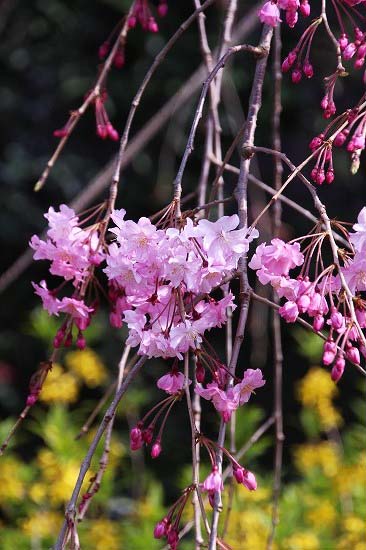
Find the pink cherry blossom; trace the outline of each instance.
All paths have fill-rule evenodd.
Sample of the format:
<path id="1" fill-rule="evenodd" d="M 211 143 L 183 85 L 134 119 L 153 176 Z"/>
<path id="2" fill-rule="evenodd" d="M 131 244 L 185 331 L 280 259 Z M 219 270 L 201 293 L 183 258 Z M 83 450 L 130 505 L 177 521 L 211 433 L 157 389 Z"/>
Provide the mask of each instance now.
<path id="1" fill-rule="evenodd" d="M 218 470 L 217 466 L 214 466 L 211 472 L 202 484 L 202 490 L 207 492 L 210 493 L 221 492 L 223 489 L 223 484 L 222 477 Z"/>
<path id="2" fill-rule="evenodd" d="M 281 20 L 280 17 L 280 12 L 277 6 L 277 4 L 271 1 L 267 1 L 262 7 L 258 13 L 261 22 L 271 26 L 276 27 Z"/>
<path id="3" fill-rule="evenodd" d="M 184 386 L 185 377 L 184 377 L 183 373 L 177 371 L 173 369 L 170 373 L 167 374 L 158 379 L 157 383 L 157 387 L 165 391 L 169 394 L 175 394 L 182 390 Z M 192 382 L 189 380 L 189 384 Z"/>

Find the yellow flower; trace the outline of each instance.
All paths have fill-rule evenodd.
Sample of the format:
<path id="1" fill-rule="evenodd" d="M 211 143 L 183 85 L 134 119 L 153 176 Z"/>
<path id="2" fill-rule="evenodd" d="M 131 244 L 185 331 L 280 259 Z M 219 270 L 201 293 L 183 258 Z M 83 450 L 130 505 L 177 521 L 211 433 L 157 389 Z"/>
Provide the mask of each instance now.
<path id="1" fill-rule="evenodd" d="M 93 351 L 89 349 L 84 350 L 80 350 L 67 353 L 65 359 L 66 366 L 72 370 L 75 374 L 83 380 L 88 387 L 93 388 L 103 384 L 107 378 L 107 370 L 97 354 Z"/>
<path id="2" fill-rule="evenodd" d="M 47 489 L 46 485 L 42 483 L 36 482 L 30 487 L 29 491 L 29 495 L 32 500 L 38 504 L 42 502 L 46 499 L 47 493 Z"/>
<path id="3" fill-rule="evenodd" d="M 43 449 L 39 452 L 37 462 L 42 472 L 42 476 L 46 483 L 47 489 L 47 494 L 52 504 L 62 504 L 69 498 L 75 484 L 80 468 L 80 464 L 77 459 L 60 460 L 49 449 Z M 85 491 L 88 484 L 89 477 L 85 479 L 82 490 Z M 90 472 L 90 477 L 92 477 L 94 473 Z"/>
<path id="4" fill-rule="evenodd" d="M 295 463 L 298 469 L 303 473 L 307 473 L 309 469 L 316 468 L 320 468 L 326 477 L 333 477 L 338 473 L 340 466 L 340 457 L 336 447 L 333 443 L 326 441 L 315 444 L 305 444 L 297 447 L 294 453 Z"/>
<path id="5" fill-rule="evenodd" d="M 87 547 L 91 550 L 118 550 L 122 548 L 121 541 L 117 527 L 115 523 L 109 520 L 103 519 L 98 519 L 96 520 L 92 520 L 88 525 L 88 532 L 86 536 L 88 543 Z"/>
<path id="6" fill-rule="evenodd" d="M 2 457 L 0 471 L 0 504 L 9 501 L 14 501 L 21 500 L 24 495 L 24 485 L 19 474 L 22 466 L 20 462 L 11 457 Z"/>
<path id="7" fill-rule="evenodd" d="M 297 533 L 291 536 L 284 540 L 283 550 L 317 550 L 320 548 L 318 539 L 314 533 L 308 532 L 300 532 L 302 533 Z"/>
<path id="8" fill-rule="evenodd" d="M 344 517 L 343 523 L 342 521 L 345 530 L 350 533 L 355 534 L 362 534 L 366 539 L 366 525 L 364 520 L 363 520 L 359 517 L 352 515 L 354 516 L 349 516 L 345 518 Z"/>
<path id="9" fill-rule="evenodd" d="M 46 403 L 72 403 L 76 401 L 78 397 L 78 386 L 77 381 L 73 375 L 64 371 L 64 369 L 57 363 L 53 365 L 52 370 L 48 375 L 43 386 L 40 396 L 40 400 Z"/>
<path id="10" fill-rule="evenodd" d="M 366 453 L 361 453 L 358 458 L 357 464 L 349 465 L 342 465 L 337 475 L 334 480 L 334 482 L 336 489 L 339 493 L 344 494 L 352 493 L 359 490 L 360 488 L 364 488 L 366 485 Z"/>
<path id="11" fill-rule="evenodd" d="M 38 538 L 44 538 L 50 536 L 54 536 L 58 531 L 62 522 L 62 516 L 56 512 L 46 511 L 41 511 L 32 516 L 25 519 L 20 522 L 21 529 L 25 532 L 28 536 Z"/>
<path id="12" fill-rule="evenodd" d="M 326 431 L 332 427 L 342 425 L 342 418 L 331 401 L 338 395 L 338 388 L 331 379 L 329 373 L 318 367 L 312 367 L 298 385 L 298 398 L 304 406 L 313 409 L 318 414 L 321 425 Z"/>
<path id="13" fill-rule="evenodd" d="M 308 522 L 318 528 L 328 527 L 333 525 L 337 517 L 337 513 L 332 503 L 328 501 L 323 501 L 320 505 L 312 507 L 308 512 L 306 518 Z"/>

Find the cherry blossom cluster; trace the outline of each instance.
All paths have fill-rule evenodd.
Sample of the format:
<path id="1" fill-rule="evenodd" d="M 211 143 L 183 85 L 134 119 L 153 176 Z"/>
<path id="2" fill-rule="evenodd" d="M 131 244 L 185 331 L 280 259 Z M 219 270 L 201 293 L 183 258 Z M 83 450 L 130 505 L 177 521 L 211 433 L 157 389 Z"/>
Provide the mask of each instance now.
<path id="1" fill-rule="evenodd" d="M 343 264 L 339 275 L 334 264 L 324 267 L 323 262 L 319 261 L 324 234 L 318 233 L 309 236 L 310 244 L 305 247 L 304 254 L 300 251 L 299 242 L 285 243 L 279 239 L 272 239 L 270 246 L 265 243 L 259 245 L 249 264 L 252 269 L 256 270 L 258 278 L 262 284 L 271 284 L 279 298 L 284 298 L 285 302 L 279 309 L 279 313 L 287 323 L 294 323 L 300 315 L 307 315 L 312 321 L 314 331 L 320 331 L 326 328 L 329 332 L 324 346 L 323 361 L 324 365 L 334 365 L 331 374 L 334 381 L 338 381 L 343 374 L 346 358 L 356 364 L 360 364 L 360 352 L 366 358 L 366 350 L 359 332 L 366 327 L 366 304 L 361 295 L 366 289 L 366 208 L 364 206 L 358 217 L 358 223 L 353 226 L 354 232 L 349 235 L 350 250 L 343 253 Z M 351 306 L 343 290 L 342 277 L 353 296 L 356 321 L 352 315 Z M 301 273 L 295 278 L 290 275 L 290 271 L 302 265 Z M 313 257 L 316 257 L 315 276 L 311 276 L 310 269 Z"/>
<path id="2" fill-rule="evenodd" d="M 109 282 L 109 297 L 113 307 L 110 317 L 112 327 L 121 327 L 124 320 L 129 330 L 127 345 L 139 346 L 138 353 L 152 357 L 181 357 L 186 351 L 198 349 L 203 341 L 204 332 L 214 327 L 221 327 L 226 321 L 226 309 L 235 307 L 231 293 L 219 300 L 208 295 L 216 286 L 220 285 L 224 277 L 236 268 L 240 256 L 248 251 L 250 241 L 259 235 L 255 229 L 249 235 L 246 228 L 235 230 L 239 222 L 238 215 L 224 216 L 215 222 L 202 219 L 195 225 L 189 217 L 183 228 L 159 229 L 143 216 L 138 221 L 124 220 L 125 210 L 118 210 L 111 215 L 116 227 L 110 229 L 116 240 L 108 247 L 106 272 Z"/>
<path id="3" fill-rule="evenodd" d="M 51 262 L 50 269 L 51 274 L 62 278 L 63 282 L 55 289 L 49 291 L 46 281 L 42 280 L 40 284 L 32 283 L 36 293 L 42 300 L 44 309 L 51 315 L 67 314 L 66 320 L 58 331 L 54 341 L 54 347 L 70 346 L 73 338 L 72 333 L 73 324 L 78 328 L 77 344 L 80 349 L 85 348 L 85 339 L 82 333 L 89 325 L 96 306 L 95 302 L 87 305 L 85 301 L 85 293 L 89 283 L 92 279 L 95 266 L 99 266 L 105 257 L 100 245 L 100 234 L 97 226 L 93 225 L 89 228 L 83 230 L 79 225 L 79 219 L 73 210 L 65 205 L 61 205 L 58 212 L 51 206 L 45 216 L 48 221 L 49 227 L 46 240 L 42 240 L 36 234 L 31 238 L 30 245 L 34 252 L 34 260 L 47 260 Z M 73 291 L 71 297 L 65 296 L 61 298 L 57 297 L 67 282 L 71 283 Z"/>
<path id="4" fill-rule="evenodd" d="M 299 10 L 304 17 L 308 17 L 310 14 L 310 5 L 308 0 L 269 0 L 263 5 L 258 14 L 261 22 L 269 25 L 275 27 L 281 22 L 280 14 L 280 9 L 285 10 L 285 15 L 286 23 L 292 28 L 295 26 L 298 20 L 298 14 Z"/>
<path id="5" fill-rule="evenodd" d="M 324 181 L 330 183 L 334 180 L 333 159 L 332 160 L 333 146 L 338 147 L 344 146 L 351 156 L 351 173 L 356 174 L 359 168 L 361 152 L 365 149 L 366 131 L 366 114 L 364 106 L 362 104 L 348 110 L 338 117 L 326 127 L 324 131 L 312 139 L 309 145 L 316 159 L 316 163 L 311 173 L 311 177 L 314 182 L 321 185 Z M 338 129 L 334 127 L 337 125 Z"/>

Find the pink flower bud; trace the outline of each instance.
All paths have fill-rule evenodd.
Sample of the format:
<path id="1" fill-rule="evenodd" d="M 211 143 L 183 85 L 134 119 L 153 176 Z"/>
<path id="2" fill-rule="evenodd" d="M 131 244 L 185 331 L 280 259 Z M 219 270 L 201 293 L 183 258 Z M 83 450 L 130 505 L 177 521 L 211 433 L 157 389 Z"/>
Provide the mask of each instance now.
<path id="1" fill-rule="evenodd" d="M 344 371 L 345 365 L 345 361 L 343 356 L 342 355 L 338 355 L 335 363 L 332 369 L 331 373 L 331 377 L 334 382 L 338 382 L 339 380 L 342 376 Z"/>
<path id="2" fill-rule="evenodd" d="M 294 51 L 293 51 L 288 54 L 288 55 L 284 60 L 282 64 L 282 71 L 284 72 L 288 72 L 293 65 L 297 57 L 297 53 Z"/>
<path id="3" fill-rule="evenodd" d="M 355 347 L 351 346 L 346 352 L 347 359 L 348 359 L 354 363 L 359 364 L 360 364 L 360 355 L 359 350 Z"/>
<path id="4" fill-rule="evenodd" d="M 27 397 L 26 404 L 28 406 L 32 406 L 36 403 L 38 399 L 38 395 L 32 393 Z"/>
<path id="5" fill-rule="evenodd" d="M 347 138 L 347 136 L 344 131 L 338 133 L 333 142 L 335 146 L 339 147 L 343 145 Z"/>
<path id="6" fill-rule="evenodd" d="M 314 72 L 312 64 L 308 61 L 304 63 L 303 68 L 303 72 L 307 78 L 312 78 L 314 74 Z"/>
<path id="7" fill-rule="evenodd" d="M 323 143 L 324 138 L 324 134 L 319 134 L 319 135 L 314 137 L 311 141 L 309 145 L 309 148 L 313 151 L 321 146 Z"/>
<path id="8" fill-rule="evenodd" d="M 338 41 L 341 51 L 343 51 L 347 46 L 349 41 L 348 40 L 348 36 L 347 38 L 346 34 L 342 34 Z"/>
<path id="9" fill-rule="evenodd" d="M 153 436 L 153 429 L 150 427 L 142 431 L 142 439 L 147 445 L 151 444 Z"/>
<path id="10" fill-rule="evenodd" d="M 158 26 L 156 22 L 153 17 L 150 17 L 147 26 L 149 31 L 153 33 L 157 33 L 159 30 Z"/>
<path id="11" fill-rule="evenodd" d="M 359 58 L 355 61 L 354 66 L 355 69 L 359 69 L 364 65 L 365 61 L 365 57 L 360 57 L 362 58 Z"/>
<path id="12" fill-rule="evenodd" d="M 235 467 L 234 465 L 233 471 L 233 475 L 235 478 L 237 482 L 237 483 L 242 484 L 244 480 L 245 475 L 245 471 L 244 468 L 240 467 Z"/>
<path id="13" fill-rule="evenodd" d="M 333 328 L 337 330 L 343 327 L 344 321 L 343 315 L 334 307 L 331 308 L 331 313 L 330 320 L 332 328 Z"/>
<path id="14" fill-rule="evenodd" d="M 76 344 L 78 348 L 78 349 L 83 350 L 86 348 L 86 340 L 81 331 L 79 331 Z"/>
<path id="15" fill-rule="evenodd" d="M 271 1 L 267 1 L 258 12 L 259 19 L 263 23 L 273 27 L 276 27 L 280 21 L 280 12 L 277 5 Z"/>
<path id="16" fill-rule="evenodd" d="M 167 535 L 168 522 L 167 518 L 164 518 L 163 520 L 157 523 L 154 529 L 154 538 L 159 539 Z"/>
<path id="17" fill-rule="evenodd" d="M 123 324 L 122 320 L 121 315 L 117 313 L 112 311 L 109 316 L 109 320 L 112 327 L 115 328 L 121 328 Z"/>
<path id="18" fill-rule="evenodd" d="M 291 323 L 295 322 L 298 316 L 299 312 L 298 308 L 295 302 L 289 301 L 288 301 L 281 307 L 280 307 L 278 311 L 282 318 L 284 318 L 287 323 Z"/>
<path id="19" fill-rule="evenodd" d="M 160 442 L 160 440 L 156 440 L 156 441 L 152 447 L 151 452 L 151 457 L 154 459 L 158 457 L 161 453 L 162 449 Z"/>
<path id="20" fill-rule="evenodd" d="M 310 5 L 308 1 L 309 0 L 302 0 L 300 7 L 300 11 L 301 13 L 304 17 L 308 17 L 310 14 Z"/>
<path id="21" fill-rule="evenodd" d="M 300 313 L 302 314 L 306 312 L 310 304 L 310 298 L 307 294 L 303 294 L 296 302 Z"/>
<path id="22" fill-rule="evenodd" d="M 203 383 L 205 379 L 205 370 L 202 364 L 197 362 L 196 373 L 196 379 L 198 383 Z"/>
<path id="23" fill-rule="evenodd" d="M 160 17 L 164 17 L 167 15 L 168 11 L 168 6 L 166 2 L 164 1 L 162 1 L 159 5 L 157 9 L 158 13 L 158 14 Z"/>
<path id="24" fill-rule="evenodd" d="M 297 11 L 288 10 L 287 12 L 286 10 L 286 21 L 290 28 L 293 28 L 296 24 L 298 20 L 298 15 Z"/>
<path id="25" fill-rule="evenodd" d="M 317 331 L 317 332 L 322 330 L 324 326 L 324 317 L 321 315 L 317 315 L 314 317 L 313 326 L 314 330 Z"/>
<path id="26" fill-rule="evenodd" d="M 332 169 L 328 169 L 326 173 L 326 177 L 325 180 L 327 184 L 331 184 L 334 180 L 334 170 Z"/>
<path id="27" fill-rule="evenodd" d="M 251 491 L 256 490 L 257 488 L 257 484 L 256 479 L 254 474 L 248 470 L 247 471 L 246 469 L 243 483 L 246 488 Z"/>
<path id="28" fill-rule="evenodd" d="M 98 55 L 100 59 L 104 59 L 108 53 L 110 48 L 110 45 L 108 41 L 105 41 L 99 48 Z"/>
<path id="29" fill-rule="evenodd" d="M 301 80 L 302 76 L 302 73 L 300 69 L 299 68 L 295 68 L 292 72 L 291 77 L 292 81 L 294 84 L 298 84 Z"/>
<path id="30" fill-rule="evenodd" d="M 118 50 L 115 55 L 113 61 L 114 66 L 118 69 L 122 68 L 124 66 L 125 62 L 125 58 L 123 52 L 120 50 Z"/>
<path id="31" fill-rule="evenodd" d="M 136 25 L 137 21 L 136 17 L 132 15 L 133 16 L 130 16 L 128 20 L 128 24 L 129 28 L 134 28 Z"/>
<path id="32" fill-rule="evenodd" d="M 345 49 L 344 48 L 343 55 L 344 59 L 347 60 L 351 59 L 354 55 L 357 49 L 357 46 L 353 43 L 349 43 Z"/>

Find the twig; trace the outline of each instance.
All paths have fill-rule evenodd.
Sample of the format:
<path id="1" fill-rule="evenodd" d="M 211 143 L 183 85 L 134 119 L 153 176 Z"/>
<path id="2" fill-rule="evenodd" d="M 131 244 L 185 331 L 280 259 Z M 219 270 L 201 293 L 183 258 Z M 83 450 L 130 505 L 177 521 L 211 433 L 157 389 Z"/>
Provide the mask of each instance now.
<path id="1" fill-rule="evenodd" d="M 108 464 L 113 427 L 115 418 L 115 413 L 114 413 L 107 427 L 106 432 L 103 453 L 99 463 L 99 468 L 90 486 L 87 491 L 87 498 L 82 502 L 82 506 L 77 516 L 77 521 L 78 523 L 82 521 L 86 513 L 94 495 L 99 491 L 100 485 Z M 120 389 L 124 375 L 126 365 L 130 351 L 130 346 L 126 345 L 123 351 L 118 367 L 118 378 L 116 384 L 116 396 Z"/>
<path id="2" fill-rule="evenodd" d="M 189 157 L 193 150 L 195 137 L 199 121 L 202 116 L 202 112 L 206 97 L 212 81 L 218 72 L 222 69 L 229 58 L 234 54 L 242 51 L 246 51 L 254 54 L 262 59 L 266 57 L 266 53 L 263 48 L 244 44 L 231 47 L 218 62 L 204 83 L 193 121 L 188 140 L 182 159 L 177 175 L 174 181 L 174 200 L 176 207 L 176 216 L 177 220 L 181 216 L 180 201 L 182 190 L 182 180 L 185 168 Z"/>
<path id="3" fill-rule="evenodd" d="M 102 86 L 103 86 L 108 73 L 111 68 L 113 60 L 118 48 L 125 43 L 129 28 L 129 18 L 133 5 L 133 1 L 129 11 L 126 16 L 121 30 L 105 62 L 97 80 L 93 88 L 88 94 L 81 106 L 77 110 L 72 112 L 70 117 L 70 121 L 66 135 L 61 139 L 53 154 L 49 160 L 41 176 L 34 187 L 34 191 L 40 191 L 44 185 L 53 167 L 60 155 L 75 127 L 89 106 L 100 94 Z"/>
<path id="4" fill-rule="evenodd" d="M 274 366 L 274 395 L 273 414 L 275 421 L 275 445 L 273 490 L 272 513 L 271 529 L 267 541 L 267 550 L 272 550 L 275 533 L 276 528 L 279 522 L 279 503 L 281 487 L 284 436 L 283 427 L 282 380 L 283 374 L 283 356 L 281 330 L 281 324 L 279 315 L 273 309 L 272 314 L 273 328 Z M 274 150 L 281 151 L 280 118 L 282 108 L 281 87 L 282 83 L 281 60 L 281 28 L 279 25 L 274 32 L 274 56 L 273 61 L 274 83 L 273 115 L 272 126 L 272 140 Z M 282 163 L 279 157 L 275 155 L 274 162 L 274 185 L 276 192 L 281 188 L 283 169 Z M 274 208 L 273 223 L 273 231 L 274 237 L 280 236 L 281 222 L 281 203 L 277 201 Z M 273 289 L 274 302 L 278 303 L 278 298 Z"/>
<path id="5" fill-rule="evenodd" d="M 147 359 L 146 357 L 141 357 L 139 361 L 135 364 L 131 370 L 127 375 L 119 390 L 116 394 L 111 404 L 107 410 L 99 426 L 81 466 L 77 480 L 71 497 L 66 508 L 66 517 L 53 550 L 63 550 L 67 531 L 70 524 L 75 523 L 76 509 L 76 504 L 81 488 L 84 479 L 86 474 L 89 469 L 91 462 L 99 442 L 109 423 L 113 417 L 120 401 L 130 384 L 134 379 Z"/>
<path id="6" fill-rule="evenodd" d="M 248 117 L 245 126 L 243 138 L 244 144 L 252 145 L 254 141 L 254 137 L 257 123 L 257 119 L 261 104 L 262 92 L 267 61 L 273 30 L 271 27 L 265 25 L 262 32 L 259 49 L 262 53 L 261 57 L 257 60 L 252 88 L 249 102 Z M 229 368 L 230 373 L 234 375 L 241 346 L 244 336 L 249 304 L 249 288 L 246 271 L 246 261 L 244 257 L 239 261 L 240 294 L 241 300 L 239 318 Z M 239 227 L 243 227 L 247 226 L 247 186 L 250 163 L 250 158 L 246 159 L 241 159 L 241 166 L 236 193 L 236 198 L 238 205 L 238 211 L 240 223 Z M 217 537 L 218 523 L 221 506 L 221 496 L 218 491 L 215 495 L 215 499 L 211 525 L 211 533 L 209 541 L 209 550 L 215 550 L 217 546 Z M 221 449 L 224 444 L 226 428 L 225 423 L 221 419 L 218 440 L 218 445 Z M 220 474 L 222 470 L 222 451 L 218 451 L 216 457 L 217 464 Z M 230 376 L 228 382 L 229 387 L 232 383 L 233 377 Z"/>

